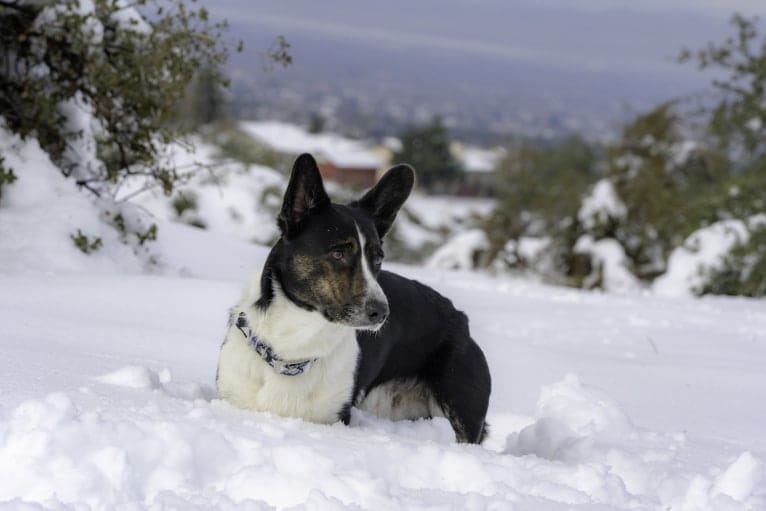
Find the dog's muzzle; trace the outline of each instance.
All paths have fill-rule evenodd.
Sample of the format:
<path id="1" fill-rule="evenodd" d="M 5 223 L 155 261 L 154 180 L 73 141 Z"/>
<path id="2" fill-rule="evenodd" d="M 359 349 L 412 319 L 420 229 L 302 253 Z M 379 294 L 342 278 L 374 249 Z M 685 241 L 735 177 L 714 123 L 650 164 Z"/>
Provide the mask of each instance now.
<path id="1" fill-rule="evenodd" d="M 389 314 L 389 307 L 387 303 L 379 300 L 369 300 L 365 306 L 365 312 L 368 320 L 371 326 L 376 326 L 383 323 L 387 318 Z"/>

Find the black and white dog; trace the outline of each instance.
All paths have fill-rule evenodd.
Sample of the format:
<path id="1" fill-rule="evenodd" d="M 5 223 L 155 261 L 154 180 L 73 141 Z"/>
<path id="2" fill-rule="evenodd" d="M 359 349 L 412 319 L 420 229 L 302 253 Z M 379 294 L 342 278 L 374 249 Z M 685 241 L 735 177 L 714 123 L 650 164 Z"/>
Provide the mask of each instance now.
<path id="1" fill-rule="evenodd" d="M 221 348 L 216 382 L 221 397 L 240 407 L 323 423 L 349 422 L 351 405 L 394 420 L 444 416 L 450 421 L 459 442 L 481 443 L 487 432 L 485 420 L 490 391 L 490 375 L 484 355 L 469 333 L 467 318 L 449 300 L 423 284 L 380 269 L 384 255 L 381 242 L 414 185 L 414 172 L 407 164 L 393 167 L 360 199 L 347 205 L 331 204 L 313 156 L 305 154 L 296 159 L 278 219 L 281 236 L 270 253 L 260 276 L 249 285 L 240 303 L 232 311 L 229 330 Z"/>

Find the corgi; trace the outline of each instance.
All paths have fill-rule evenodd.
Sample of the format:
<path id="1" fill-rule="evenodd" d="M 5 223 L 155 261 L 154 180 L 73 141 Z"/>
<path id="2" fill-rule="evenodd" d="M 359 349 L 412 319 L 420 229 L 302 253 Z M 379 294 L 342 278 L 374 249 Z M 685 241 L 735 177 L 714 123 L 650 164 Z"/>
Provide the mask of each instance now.
<path id="1" fill-rule="evenodd" d="M 345 205 L 330 202 L 315 159 L 304 153 L 295 161 L 277 221 L 281 235 L 270 252 L 258 277 L 249 282 L 240 302 L 231 311 L 228 330 L 220 351 L 216 380 L 220 396 L 236 406 L 319 423 L 349 422 L 351 406 L 397 421 L 442 416 L 450 422 L 458 442 L 481 443 L 487 434 L 486 416 L 491 388 L 490 372 L 483 352 L 470 335 L 467 317 L 446 298 L 424 284 L 382 269 L 384 254 L 383 240 L 414 185 L 415 174 L 409 165 L 394 165 L 362 198 Z"/>

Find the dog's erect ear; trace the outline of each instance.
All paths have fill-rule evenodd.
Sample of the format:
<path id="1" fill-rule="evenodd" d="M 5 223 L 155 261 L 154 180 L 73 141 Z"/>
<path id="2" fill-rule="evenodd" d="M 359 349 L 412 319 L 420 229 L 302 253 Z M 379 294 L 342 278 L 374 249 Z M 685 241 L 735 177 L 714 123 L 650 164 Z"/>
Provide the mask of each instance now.
<path id="1" fill-rule="evenodd" d="M 319 170 L 316 162 L 310 154 L 305 153 L 296 158 L 285 194 L 282 207 L 278 219 L 278 225 L 283 235 L 289 238 L 299 231 L 301 223 L 307 218 L 309 214 L 330 204 L 330 200 L 324 188 Z"/>
<path id="2" fill-rule="evenodd" d="M 358 207 L 368 212 L 372 215 L 379 237 L 382 238 L 388 231 L 393 223 L 397 213 L 409 195 L 414 185 L 414 169 L 408 165 L 403 164 L 390 168 L 375 186 L 371 189 L 360 199 L 349 205 Z"/>

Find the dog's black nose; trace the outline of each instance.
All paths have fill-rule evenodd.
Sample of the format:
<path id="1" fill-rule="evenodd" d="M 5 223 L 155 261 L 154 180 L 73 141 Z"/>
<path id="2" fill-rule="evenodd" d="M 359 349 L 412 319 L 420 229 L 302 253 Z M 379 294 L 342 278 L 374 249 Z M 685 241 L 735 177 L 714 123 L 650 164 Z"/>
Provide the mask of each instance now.
<path id="1" fill-rule="evenodd" d="M 366 306 L 366 310 L 367 316 L 370 321 L 374 323 L 382 323 L 387 317 L 389 313 L 389 308 L 387 303 L 380 301 L 375 300 L 367 302 Z"/>

